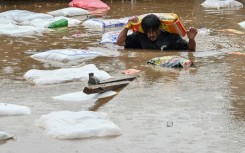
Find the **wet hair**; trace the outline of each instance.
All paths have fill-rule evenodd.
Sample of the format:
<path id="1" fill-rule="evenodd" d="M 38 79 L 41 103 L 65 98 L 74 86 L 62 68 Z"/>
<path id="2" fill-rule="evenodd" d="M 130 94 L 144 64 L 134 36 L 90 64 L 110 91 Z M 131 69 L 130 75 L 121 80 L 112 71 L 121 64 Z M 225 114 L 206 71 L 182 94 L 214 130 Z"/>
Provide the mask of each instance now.
<path id="1" fill-rule="evenodd" d="M 159 18 L 155 15 L 153 14 L 148 14 L 150 15 L 146 15 L 142 20 L 141 25 L 144 32 L 146 33 L 150 31 L 157 31 L 159 28 L 161 24 L 161 22 Z"/>

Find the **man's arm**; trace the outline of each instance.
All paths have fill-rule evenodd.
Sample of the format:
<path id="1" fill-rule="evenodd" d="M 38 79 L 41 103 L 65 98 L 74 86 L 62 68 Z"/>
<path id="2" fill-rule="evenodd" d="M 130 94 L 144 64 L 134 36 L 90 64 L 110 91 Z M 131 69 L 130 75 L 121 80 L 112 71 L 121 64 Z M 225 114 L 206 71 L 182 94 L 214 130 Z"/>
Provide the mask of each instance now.
<path id="1" fill-rule="evenodd" d="M 116 44 L 120 46 L 125 46 L 125 44 L 126 46 L 125 41 L 127 37 L 128 28 L 124 27 L 123 29 L 118 36 Z"/>
<path id="2" fill-rule="evenodd" d="M 131 27 L 131 22 L 136 22 L 134 23 L 138 22 L 139 18 L 138 20 L 138 17 L 135 16 L 131 17 L 128 21 L 128 22 L 124 28 L 122 30 L 118 36 L 116 44 L 120 46 L 124 46 L 127 44 L 125 42 L 127 37 L 127 33 L 128 31 Z"/>
<path id="3" fill-rule="evenodd" d="M 192 51 L 195 51 L 196 47 L 196 44 L 195 39 L 197 32 L 198 34 L 197 29 L 193 28 L 195 27 L 190 27 L 187 31 L 187 37 L 189 38 L 188 49 Z"/>

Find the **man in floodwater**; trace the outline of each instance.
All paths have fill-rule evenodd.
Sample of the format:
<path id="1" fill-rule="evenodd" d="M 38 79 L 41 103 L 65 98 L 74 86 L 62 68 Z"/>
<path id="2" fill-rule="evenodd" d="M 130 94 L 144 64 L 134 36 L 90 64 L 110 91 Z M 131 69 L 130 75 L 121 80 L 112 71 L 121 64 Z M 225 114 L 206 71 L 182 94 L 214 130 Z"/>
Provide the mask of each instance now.
<path id="1" fill-rule="evenodd" d="M 139 49 L 146 49 L 177 50 L 184 50 L 195 51 L 196 47 L 195 37 L 197 33 L 197 29 L 193 28 L 195 27 L 190 27 L 187 31 L 187 36 L 189 40 L 189 42 L 188 42 L 180 37 L 179 35 L 170 33 L 165 31 L 161 29 L 161 22 L 159 18 L 155 15 L 153 14 L 149 14 L 142 19 L 141 25 L 144 32 L 145 33 L 136 32 L 127 36 L 127 32 L 131 28 L 127 26 L 126 25 L 120 33 L 117 39 L 117 45 L 122 46 L 126 48 Z M 128 23 L 131 22 L 137 22 L 138 18 L 134 16 L 129 19 Z M 131 24 L 126 24 L 129 25 Z"/>

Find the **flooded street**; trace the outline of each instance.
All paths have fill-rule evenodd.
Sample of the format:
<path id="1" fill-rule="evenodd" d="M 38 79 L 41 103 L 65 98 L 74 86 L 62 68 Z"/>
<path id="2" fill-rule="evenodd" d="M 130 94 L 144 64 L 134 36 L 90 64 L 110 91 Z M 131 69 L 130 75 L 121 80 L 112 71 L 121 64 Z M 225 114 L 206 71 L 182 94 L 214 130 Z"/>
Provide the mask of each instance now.
<path id="1" fill-rule="evenodd" d="M 0 145 L 0 153 L 41 153 L 45 152 L 56 153 L 115 153 L 119 152 L 124 153 L 157 153 L 161 152 L 176 153 L 195 153 L 199 152 L 222 153 L 245 153 L 245 55 L 228 54 L 232 52 L 245 52 L 245 34 L 237 34 L 221 31 L 225 29 L 233 29 L 245 32 L 237 23 L 245 21 L 245 7 L 238 9 L 208 9 L 201 6 L 202 0 L 178 0 L 178 2 L 170 0 L 126 1 L 109 1 L 104 1 L 111 9 L 103 18 L 112 19 L 148 13 L 176 13 L 186 27 L 195 26 L 199 32 L 196 37 L 197 48 L 195 53 L 174 51 L 164 52 L 153 50 L 140 50 L 124 49 L 115 45 L 100 44 L 103 32 L 89 30 L 82 26 L 64 28 L 38 36 L 24 37 L 15 37 L 0 35 L 0 102 L 24 105 L 31 108 L 32 114 L 24 116 L 0 116 L 0 131 L 6 131 L 15 135 L 17 140 L 12 140 Z M 132 68 L 141 70 L 136 79 L 119 92 L 116 96 L 99 100 L 95 102 L 75 102 L 54 100 L 52 97 L 64 94 L 82 91 L 88 82 L 78 82 L 50 85 L 34 85 L 27 82 L 22 76 L 30 69 L 50 70 L 58 68 L 40 62 L 30 58 L 31 54 L 52 49 L 67 49 L 65 48 L 82 49 L 89 49 L 101 52 L 105 51 L 114 55 L 110 57 L 98 57 L 83 64 L 94 64 L 100 69 L 115 77 L 122 76 L 121 71 Z M 109 118 L 122 129 L 122 135 L 114 137 L 108 137 L 71 140 L 59 140 L 45 135 L 44 130 L 36 126 L 36 121 L 41 115 L 63 110 L 76 111 L 89 110 L 108 113 Z M 17 9 L 43 13 L 67 7 L 69 2 L 30 2 L 26 4 L 10 2 L 1 2 L 0 12 Z M 149 59 L 166 55 L 180 55 L 194 62 L 194 66 L 186 69 L 176 69 L 153 67 L 145 64 Z M 83 37 L 71 39 L 63 39 L 74 34 L 84 34 Z M 245 0 L 239 1 L 245 5 Z"/>

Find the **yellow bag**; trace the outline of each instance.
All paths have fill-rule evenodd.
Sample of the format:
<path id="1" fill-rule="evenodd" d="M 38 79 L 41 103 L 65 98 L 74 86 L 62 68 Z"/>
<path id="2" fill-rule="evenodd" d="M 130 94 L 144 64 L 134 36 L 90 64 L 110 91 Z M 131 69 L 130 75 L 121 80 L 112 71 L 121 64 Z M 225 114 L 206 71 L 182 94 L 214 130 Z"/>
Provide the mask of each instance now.
<path id="1" fill-rule="evenodd" d="M 178 14 L 170 13 L 152 13 L 159 17 L 159 18 L 161 21 L 161 28 L 166 31 L 171 33 L 178 34 L 182 37 L 184 37 L 186 34 L 186 30 L 184 26 L 179 19 L 177 15 Z M 131 24 L 130 29 L 134 32 L 138 31 L 143 33 L 144 32 L 141 26 L 141 22 L 144 17 L 149 14 L 146 14 L 138 16 L 139 20 L 137 23 L 131 22 L 129 23 Z"/>

